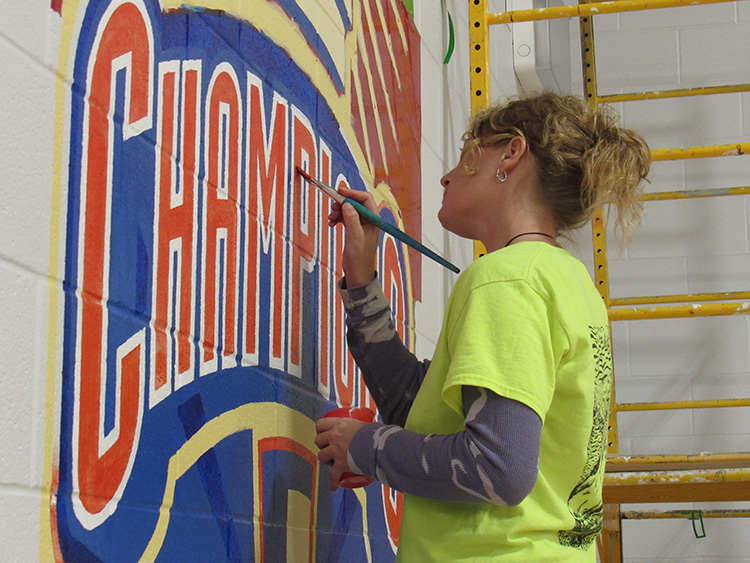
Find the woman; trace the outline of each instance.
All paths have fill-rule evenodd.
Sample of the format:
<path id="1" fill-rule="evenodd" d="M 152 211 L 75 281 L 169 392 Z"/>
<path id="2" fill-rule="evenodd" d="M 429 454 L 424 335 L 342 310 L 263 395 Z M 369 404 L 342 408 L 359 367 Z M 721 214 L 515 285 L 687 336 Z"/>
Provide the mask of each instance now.
<path id="1" fill-rule="evenodd" d="M 619 234 L 624 240 L 638 223 L 641 208 L 637 192 L 651 165 L 648 147 L 637 134 L 617 127 L 615 118 L 604 110 L 593 111 L 578 98 L 545 93 L 488 109 L 474 117 L 466 134 L 459 164 L 441 179 L 445 194 L 438 217 L 443 226 L 454 234 L 483 242 L 488 253 L 470 265 L 458 279 L 449 300 L 433 362 L 419 362 L 399 341 L 374 270 L 379 231 L 360 220 L 351 206 L 334 206 L 328 223 L 345 222 L 344 278 L 340 287 L 347 311 L 348 343 L 385 423 L 366 424 L 348 419 L 321 419 L 317 424 L 320 461 L 329 465 L 332 491 L 345 470 L 368 474 L 405 494 L 398 561 L 595 561 L 594 541 L 602 526 L 601 501 L 612 369 L 607 313 L 586 268 L 559 245 L 556 238 L 585 223 L 594 209 L 605 202 L 617 205 Z M 376 210 L 371 195 L 347 190 L 345 194 Z"/>

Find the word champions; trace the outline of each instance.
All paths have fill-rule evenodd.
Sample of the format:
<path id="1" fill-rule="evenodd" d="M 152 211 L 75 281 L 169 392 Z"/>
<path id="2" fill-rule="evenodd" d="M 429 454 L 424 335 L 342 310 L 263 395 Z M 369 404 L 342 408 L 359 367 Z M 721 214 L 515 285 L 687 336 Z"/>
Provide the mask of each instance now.
<path id="1" fill-rule="evenodd" d="M 79 145 L 71 142 L 71 190 L 78 190 L 77 207 L 68 210 L 77 228 L 68 233 L 68 251 L 76 254 L 65 275 L 76 296 L 66 307 L 74 367 L 72 481 L 78 493 L 73 504 L 82 526 L 92 530 L 113 512 L 133 465 L 144 413 L 159 406 L 172 394 L 200 378 L 236 370 L 250 378 L 262 370 L 273 370 L 297 379 L 321 397 L 341 405 L 371 404 L 345 343 L 344 312 L 335 287 L 341 273 L 342 227 L 328 228 L 322 196 L 293 172 L 298 166 L 333 187 L 365 188 L 341 129 L 318 131 L 319 113 L 328 110 L 283 96 L 258 74 L 236 61 L 185 57 L 158 59 L 151 15 L 141 0 L 126 2 L 112 2 L 101 17 L 88 53 L 80 113 Z M 408 340 L 410 309 L 407 254 L 396 240 L 382 236 L 378 269 L 400 333 Z M 398 212 L 384 202 L 380 213 L 394 222 Z"/>

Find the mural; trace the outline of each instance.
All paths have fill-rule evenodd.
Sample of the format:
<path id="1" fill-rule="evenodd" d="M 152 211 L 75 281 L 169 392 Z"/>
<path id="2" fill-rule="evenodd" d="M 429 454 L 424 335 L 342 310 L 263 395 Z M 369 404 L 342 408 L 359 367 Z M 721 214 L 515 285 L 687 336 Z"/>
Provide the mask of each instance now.
<path id="1" fill-rule="evenodd" d="M 336 406 L 373 406 L 345 344 L 344 314 L 334 286 L 341 275 L 342 232 L 326 226 L 327 203 L 292 172 L 297 165 L 331 185 L 373 190 L 383 216 L 418 238 L 421 234 L 419 37 L 404 5 L 399 0 L 260 0 L 187 2 L 176 0 L 54 0 L 52 6 L 64 19 L 58 71 L 69 82 L 58 90 L 56 176 L 61 239 L 51 243 L 64 251 L 64 299 L 51 303 L 52 337 L 60 352 L 48 412 L 58 420 L 48 438 L 50 500 L 43 510 L 50 529 L 42 532 L 42 549 L 61 561 L 392 561 L 398 541 L 400 496 L 379 485 L 330 493 L 313 444 L 315 420 Z M 380 242 L 379 273 L 394 310 L 394 322 L 408 346 L 413 346 L 412 306 L 420 291 L 420 259 L 386 234 Z"/>

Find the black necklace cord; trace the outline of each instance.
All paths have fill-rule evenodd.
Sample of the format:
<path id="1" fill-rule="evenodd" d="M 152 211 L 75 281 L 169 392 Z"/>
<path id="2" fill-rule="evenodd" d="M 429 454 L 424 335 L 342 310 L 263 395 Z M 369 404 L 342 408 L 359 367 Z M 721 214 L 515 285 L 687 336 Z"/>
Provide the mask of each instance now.
<path id="1" fill-rule="evenodd" d="M 506 243 L 505 247 L 509 246 L 514 240 L 523 236 L 530 235 L 538 235 L 547 237 L 553 240 L 556 238 L 552 236 L 545 233 L 539 232 L 525 232 L 517 235 L 513 237 Z"/>

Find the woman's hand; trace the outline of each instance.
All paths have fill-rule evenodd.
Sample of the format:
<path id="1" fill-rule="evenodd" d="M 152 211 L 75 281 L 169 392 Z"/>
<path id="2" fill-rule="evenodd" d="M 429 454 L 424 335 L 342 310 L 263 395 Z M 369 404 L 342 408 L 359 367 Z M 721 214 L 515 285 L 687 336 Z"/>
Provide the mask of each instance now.
<path id="1" fill-rule="evenodd" d="M 353 470 L 348 466 L 348 447 L 351 440 L 358 430 L 367 423 L 352 418 L 335 418 L 320 418 L 316 424 L 317 435 L 314 441 L 321 451 L 317 454 L 320 462 L 330 467 L 329 479 L 330 489 L 333 493 L 338 487 L 342 474 Z"/>
<path id="2" fill-rule="evenodd" d="M 373 280 L 374 275 L 378 244 L 380 236 L 380 229 L 361 218 L 354 208 L 348 204 L 341 205 L 334 203 L 328 218 L 329 226 L 334 226 L 341 221 L 345 226 L 345 242 L 342 263 L 347 289 L 365 286 Z M 375 213 L 378 212 L 373 196 L 369 192 L 340 188 L 340 193 L 344 196 L 356 200 Z"/>

